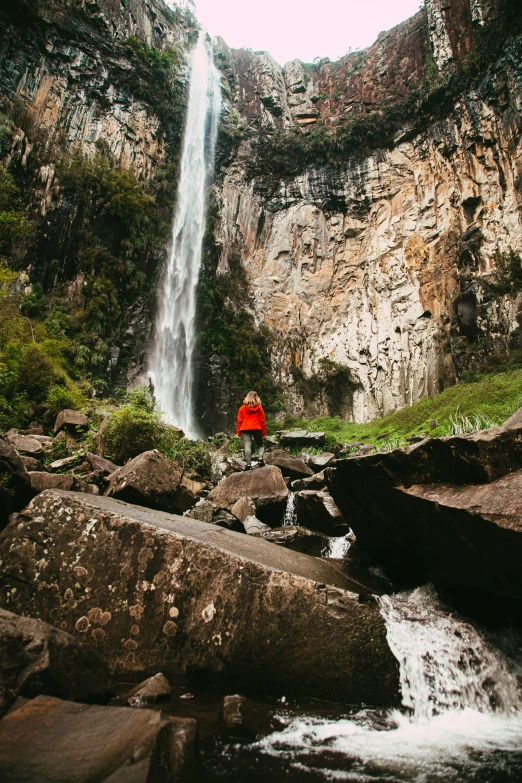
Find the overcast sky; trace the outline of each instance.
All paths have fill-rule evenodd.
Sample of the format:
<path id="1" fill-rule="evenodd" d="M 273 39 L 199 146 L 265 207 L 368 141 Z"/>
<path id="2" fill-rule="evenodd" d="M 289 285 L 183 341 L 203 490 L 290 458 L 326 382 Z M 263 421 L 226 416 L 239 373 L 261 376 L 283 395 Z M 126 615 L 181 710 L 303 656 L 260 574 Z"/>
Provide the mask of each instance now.
<path id="1" fill-rule="evenodd" d="M 232 48 L 250 47 L 255 50 L 267 50 L 282 65 L 295 58 L 311 63 L 314 58 L 327 56 L 334 60 L 346 54 L 349 50 L 367 47 L 375 41 L 380 31 L 387 30 L 416 13 L 421 4 L 421 0 L 313 0 L 209 0 L 196 0 L 197 17 L 213 36 L 221 35 Z"/>

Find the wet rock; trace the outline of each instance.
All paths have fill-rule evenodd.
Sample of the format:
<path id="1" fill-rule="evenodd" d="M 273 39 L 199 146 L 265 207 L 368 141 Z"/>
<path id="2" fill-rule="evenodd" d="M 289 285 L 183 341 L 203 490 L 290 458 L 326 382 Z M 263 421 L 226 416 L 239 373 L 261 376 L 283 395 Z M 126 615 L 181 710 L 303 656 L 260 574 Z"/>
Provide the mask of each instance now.
<path id="1" fill-rule="evenodd" d="M 31 455 L 34 454 L 42 454 L 44 450 L 43 446 L 40 441 L 33 437 L 15 434 L 7 437 L 12 446 L 19 452 Z"/>
<path id="2" fill-rule="evenodd" d="M 68 702 L 46 696 L 39 696 L 0 721 L 0 742 L 3 750 L 0 756 L 0 775 L 3 779 L 19 783 L 23 781 L 51 781 L 55 783 L 91 783 L 97 781 L 144 783 L 151 780 L 178 781 L 188 760 L 193 754 L 197 723 L 190 719 L 167 719 L 155 710 L 133 710 L 123 707 L 102 707 Z"/>
<path id="3" fill-rule="evenodd" d="M 112 682 L 108 667 L 96 652 L 86 647 L 74 637 L 39 620 L 19 616 L 0 608 L 0 715 L 21 695 L 31 698 L 42 693 L 74 701 L 103 701 L 109 698 L 112 691 Z"/>
<path id="4" fill-rule="evenodd" d="M 87 452 L 85 456 L 86 460 L 89 464 L 90 468 L 92 472 L 100 473 L 105 476 L 109 476 L 121 467 L 111 461 L 90 452 Z"/>
<path id="5" fill-rule="evenodd" d="M 235 474 L 226 478 L 210 492 L 207 499 L 220 507 L 230 511 L 234 505 L 240 498 L 249 497 L 256 506 L 256 514 L 260 520 L 269 524 L 271 520 L 278 519 L 284 511 L 288 495 L 288 491 L 280 470 L 274 466 L 269 465 L 250 471 Z"/>
<path id="6" fill-rule="evenodd" d="M 226 510 L 221 508 L 207 499 L 202 499 L 187 512 L 185 516 L 210 524 L 214 525 L 238 532 L 242 532 L 243 528 L 236 516 Z"/>
<path id="7" fill-rule="evenodd" d="M 330 539 L 325 535 L 313 530 L 308 529 L 300 526 L 290 525 L 278 528 L 275 528 L 263 533 L 262 537 L 266 540 L 284 547 L 316 557 L 321 557 L 328 548 Z"/>
<path id="8" fill-rule="evenodd" d="M 184 510 L 181 493 L 178 491 L 182 480 L 183 472 L 178 465 L 157 450 L 152 450 L 141 454 L 130 461 L 124 466 L 111 474 L 109 486 L 104 494 L 121 500 L 150 508 L 172 512 L 180 513 Z"/>
<path id="9" fill-rule="evenodd" d="M 324 471 L 322 471 L 306 478 L 297 480 L 291 483 L 291 487 L 293 491 L 310 490 L 320 491 L 326 489 L 326 480 Z"/>
<path id="10" fill-rule="evenodd" d="M 89 421 L 86 415 L 74 410 L 67 409 L 60 412 L 57 416 L 54 426 L 54 433 L 57 434 L 63 429 L 64 429 L 71 434 L 87 429 Z"/>
<path id="11" fill-rule="evenodd" d="M 239 695 L 224 696 L 220 718 L 220 720 L 225 730 L 234 737 L 254 739 L 267 735 L 283 725 L 275 719 L 271 717 L 267 710 L 246 697 Z"/>
<path id="12" fill-rule="evenodd" d="M 244 519 L 242 523 L 245 531 L 249 535 L 258 535 L 263 533 L 271 529 L 270 527 L 262 522 L 254 515 L 250 515 Z"/>
<path id="13" fill-rule="evenodd" d="M 267 465 L 275 465 L 280 469 L 284 477 L 288 477 L 291 481 L 311 476 L 313 472 L 304 462 L 291 454 L 282 450 L 273 450 L 266 454 L 265 461 Z"/>
<path id="14" fill-rule="evenodd" d="M 41 462 L 37 459 L 33 457 L 22 455 L 20 458 L 27 471 L 35 471 L 48 472 L 48 467 Z"/>
<path id="15" fill-rule="evenodd" d="M 309 432 L 305 430 L 296 430 L 294 431 L 284 431 L 279 433 L 280 437 L 279 439 L 280 445 L 293 448 L 297 447 L 299 448 L 309 446 L 319 447 L 324 445 L 325 439 L 325 433 L 317 432 Z"/>
<path id="16" fill-rule="evenodd" d="M 246 518 L 250 516 L 255 516 L 256 511 L 256 507 L 251 498 L 247 497 L 242 497 L 231 507 L 231 512 L 242 524 Z"/>
<path id="17" fill-rule="evenodd" d="M 29 472 L 31 487 L 33 493 L 39 493 L 49 489 L 61 489 L 76 492 L 80 492 L 92 494 L 99 494 L 99 488 L 80 479 L 70 474 L 52 474 L 42 471 Z"/>
<path id="18" fill-rule="evenodd" d="M 157 702 L 170 696 L 172 692 L 172 686 L 166 677 L 160 672 L 137 685 L 124 695 L 119 698 L 121 702 L 130 706 L 137 707 L 141 707 L 157 703 Z"/>
<path id="19" fill-rule="evenodd" d="M 272 544 L 256 537 L 239 534 L 186 517 L 177 517 L 107 498 L 55 490 L 38 495 L 0 536 L 0 601 L 5 607 L 73 628 L 106 659 L 115 673 L 127 674 L 160 669 L 168 678 L 189 673 L 208 676 L 212 682 L 230 680 L 254 687 L 285 688 L 284 693 L 298 693 L 385 705 L 396 701 L 398 692 L 398 666 L 388 647 L 384 623 L 375 603 L 360 604 L 349 580 L 325 562 Z"/>
<path id="20" fill-rule="evenodd" d="M 346 522 L 341 512 L 327 491 L 302 490 L 295 493 L 295 513 L 299 524 L 328 535 L 341 534 L 341 526 L 346 526 Z"/>

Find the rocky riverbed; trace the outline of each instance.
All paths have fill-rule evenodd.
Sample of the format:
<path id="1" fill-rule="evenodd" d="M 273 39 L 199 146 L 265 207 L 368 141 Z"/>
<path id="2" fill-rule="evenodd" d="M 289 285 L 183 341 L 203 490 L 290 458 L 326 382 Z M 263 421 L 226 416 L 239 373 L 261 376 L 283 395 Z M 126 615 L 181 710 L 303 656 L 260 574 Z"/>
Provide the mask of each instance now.
<path id="1" fill-rule="evenodd" d="M 225 435 L 212 439 L 213 478 L 202 480 L 155 449 L 138 455 L 121 467 L 82 446 L 86 423 L 76 411 L 62 411 L 51 434 L 11 431 L 0 439 L 0 460 L 7 487 L 3 511 L 7 524 L 0 537 L 1 736 L 0 766 L 12 780 L 29 780 L 38 774 L 65 781 L 75 758 L 79 780 L 116 780 L 132 767 L 133 781 L 164 773 L 166 780 L 184 780 L 203 771 L 226 781 L 231 769 L 247 770 L 265 738 L 280 733 L 282 748 L 304 713 L 308 722 L 346 719 L 361 725 L 360 704 L 368 706 L 371 726 L 388 721 L 386 710 L 405 698 L 400 661 L 379 596 L 433 582 L 455 608 L 497 627 L 518 624 L 522 599 L 519 565 L 522 529 L 518 487 L 522 473 L 522 418 L 520 410 L 503 427 L 460 437 L 428 439 L 395 451 L 349 457 L 311 449 L 307 433 L 283 433 L 268 443 L 265 465 L 246 472 L 240 454 Z M 56 438 L 69 438 L 73 455 L 44 464 Z M 87 761 L 84 754 L 86 726 L 93 737 L 104 738 L 103 752 Z M 258 768 L 272 775 L 274 747 Z M 195 740 L 199 730 L 205 738 L 198 761 Z M 322 434 L 313 433 L 316 449 L 320 450 Z M 324 705 L 311 708 L 310 698 Z"/>

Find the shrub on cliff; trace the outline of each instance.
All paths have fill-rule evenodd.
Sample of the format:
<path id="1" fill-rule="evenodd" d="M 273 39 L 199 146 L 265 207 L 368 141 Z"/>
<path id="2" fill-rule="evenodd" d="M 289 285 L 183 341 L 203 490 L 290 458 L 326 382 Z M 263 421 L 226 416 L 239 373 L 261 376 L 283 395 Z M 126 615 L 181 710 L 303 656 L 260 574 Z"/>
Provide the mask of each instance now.
<path id="1" fill-rule="evenodd" d="M 57 374 L 55 366 L 52 361 L 42 350 L 37 344 L 27 346 L 20 358 L 18 366 L 17 382 L 19 390 L 26 393 L 28 397 L 38 403 L 42 402 L 51 387 L 57 379 Z"/>
<path id="2" fill-rule="evenodd" d="M 179 437 L 179 431 L 162 422 L 154 403 L 145 389 L 138 389 L 127 395 L 127 402 L 111 414 L 100 436 L 101 445 L 104 455 L 121 464 L 145 451 L 157 449 L 181 466 L 188 475 L 195 472 L 204 477 L 210 476 L 212 468 L 207 445 L 202 442 Z"/>
<path id="3" fill-rule="evenodd" d="M 155 410 L 153 401 L 147 396 L 144 390 L 139 389 L 129 395 L 127 403 L 117 410 L 111 413 L 101 435 L 101 443 L 103 454 L 118 463 L 123 463 L 143 452 L 157 448 L 160 442 L 162 426 L 158 414 Z"/>

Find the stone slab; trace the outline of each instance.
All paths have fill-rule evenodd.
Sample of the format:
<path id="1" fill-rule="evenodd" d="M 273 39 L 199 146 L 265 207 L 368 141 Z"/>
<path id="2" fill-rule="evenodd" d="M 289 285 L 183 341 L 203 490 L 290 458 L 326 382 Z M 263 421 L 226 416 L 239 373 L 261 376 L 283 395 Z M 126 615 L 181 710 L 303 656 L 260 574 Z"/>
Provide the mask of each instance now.
<path id="1" fill-rule="evenodd" d="M 397 664 L 387 645 L 384 623 L 374 602 L 361 604 L 350 580 L 323 561 L 258 539 L 194 520 L 134 506 L 109 498 L 52 490 L 38 495 L 0 537 L 0 603 L 5 607 L 44 618 L 77 635 L 103 655 L 115 673 L 162 671 L 167 676 L 197 672 L 215 682 L 218 678 L 291 692 L 380 704 L 394 703 L 398 692 Z"/>

